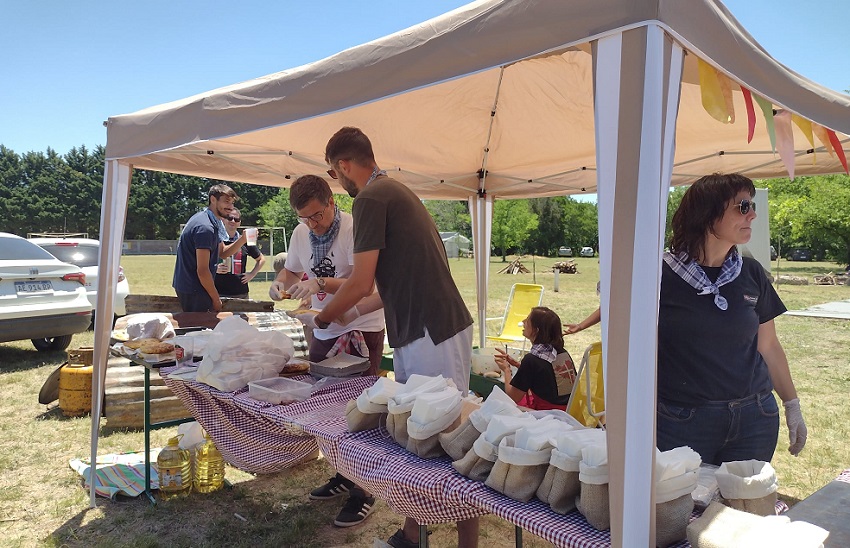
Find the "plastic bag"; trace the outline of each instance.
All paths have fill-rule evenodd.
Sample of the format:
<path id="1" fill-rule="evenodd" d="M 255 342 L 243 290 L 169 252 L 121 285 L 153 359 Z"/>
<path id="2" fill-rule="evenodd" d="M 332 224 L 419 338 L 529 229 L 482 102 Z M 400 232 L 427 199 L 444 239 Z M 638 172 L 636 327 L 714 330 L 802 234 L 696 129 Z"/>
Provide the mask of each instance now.
<path id="1" fill-rule="evenodd" d="M 149 338 L 166 339 L 175 337 L 175 331 L 169 319 L 164 314 L 148 313 L 128 315 L 126 329 L 129 339 Z"/>
<path id="2" fill-rule="evenodd" d="M 199 366 L 197 377 L 198 381 L 223 391 L 233 391 L 245 387 L 249 382 L 277 376 L 294 354 L 294 345 L 291 339 L 279 331 L 260 331 L 237 316 L 231 316 L 219 322 L 208 341 L 204 357 Z"/>

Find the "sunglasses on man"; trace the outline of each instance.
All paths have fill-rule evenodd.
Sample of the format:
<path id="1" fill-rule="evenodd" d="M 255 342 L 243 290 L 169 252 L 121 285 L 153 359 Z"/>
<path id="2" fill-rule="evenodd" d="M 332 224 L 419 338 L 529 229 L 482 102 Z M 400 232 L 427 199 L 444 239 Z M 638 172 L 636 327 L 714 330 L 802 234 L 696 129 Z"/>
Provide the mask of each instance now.
<path id="1" fill-rule="evenodd" d="M 241 218 L 234 217 L 232 216 L 228 216 L 226 219 L 232 222 L 241 223 Z"/>
<path id="2" fill-rule="evenodd" d="M 733 204 L 738 207 L 742 215 L 747 215 L 751 209 L 754 213 L 756 210 L 756 204 L 753 200 L 743 199 L 739 202 L 741 203 Z"/>

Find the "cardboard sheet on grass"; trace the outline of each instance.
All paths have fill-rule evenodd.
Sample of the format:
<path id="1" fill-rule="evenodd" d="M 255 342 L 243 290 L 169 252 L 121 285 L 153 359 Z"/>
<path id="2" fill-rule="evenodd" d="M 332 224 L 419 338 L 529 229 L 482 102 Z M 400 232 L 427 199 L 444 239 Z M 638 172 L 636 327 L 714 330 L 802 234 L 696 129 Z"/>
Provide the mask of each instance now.
<path id="1" fill-rule="evenodd" d="M 804 316 L 850 320 L 850 299 L 846 300 L 830 302 L 816 305 L 800 310 L 795 310 L 786 312 L 787 315 Z"/>

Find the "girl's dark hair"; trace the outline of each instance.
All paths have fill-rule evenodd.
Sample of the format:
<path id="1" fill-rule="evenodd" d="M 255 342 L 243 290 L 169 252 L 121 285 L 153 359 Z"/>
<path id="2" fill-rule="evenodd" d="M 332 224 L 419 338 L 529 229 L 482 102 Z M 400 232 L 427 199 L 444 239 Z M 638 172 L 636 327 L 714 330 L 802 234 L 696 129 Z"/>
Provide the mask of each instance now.
<path id="1" fill-rule="evenodd" d="M 557 353 L 565 352 L 561 320 L 558 315 L 553 311 L 546 307 L 533 307 L 529 314 L 529 320 L 533 329 L 537 330 L 535 338 L 532 342 L 535 344 L 548 344 L 554 347 Z"/>
<path id="2" fill-rule="evenodd" d="M 669 244 L 672 253 L 685 252 L 692 261 L 703 256 L 706 233 L 713 233 L 713 225 L 722 218 L 730 201 L 742 190 L 747 191 L 752 198 L 755 194 L 755 188 L 751 179 L 738 173 L 728 174 L 716 173 L 702 177 L 692 184 L 685 193 L 679 206 L 672 219 L 672 237 Z"/>

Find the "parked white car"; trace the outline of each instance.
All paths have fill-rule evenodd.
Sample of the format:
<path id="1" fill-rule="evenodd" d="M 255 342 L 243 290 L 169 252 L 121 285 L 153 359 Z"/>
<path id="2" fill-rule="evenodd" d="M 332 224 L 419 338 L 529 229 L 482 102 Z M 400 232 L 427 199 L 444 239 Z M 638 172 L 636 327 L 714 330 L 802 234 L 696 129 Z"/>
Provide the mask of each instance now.
<path id="1" fill-rule="evenodd" d="M 582 247 L 580 251 L 580 256 L 583 257 L 594 257 L 595 253 L 593 248 L 591 247 L 586 247 Z"/>
<path id="2" fill-rule="evenodd" d="M 85 274 L 79 267 L 59 261 L 49 253 L 32 242 L 12 234 L 0 232 L 0 342 L 30 339 L 38 351 L 63 350 L 70 345 L 73 334 L 85 331 L 91 323 L 92 307 L 86 296 L 85 284 L 86 280 Z"/>
<path id="3" fill-rule="evenodd" d="M 99 250 L 99 240 L 84 238 L 36 237 L 29 240 L 44 249 L 61 261 L 75 265 L 81 268 L 85 274 L 85 285 L 88 299 L 93 309 L 97 307 L 98 270 Z M 118 282 L 114 302 L 114 313 L 119 316 L 126 315 L 125 298 L 130 293 L 129 284 L 123 272 L 123 268 L 119 266 Z"/>

